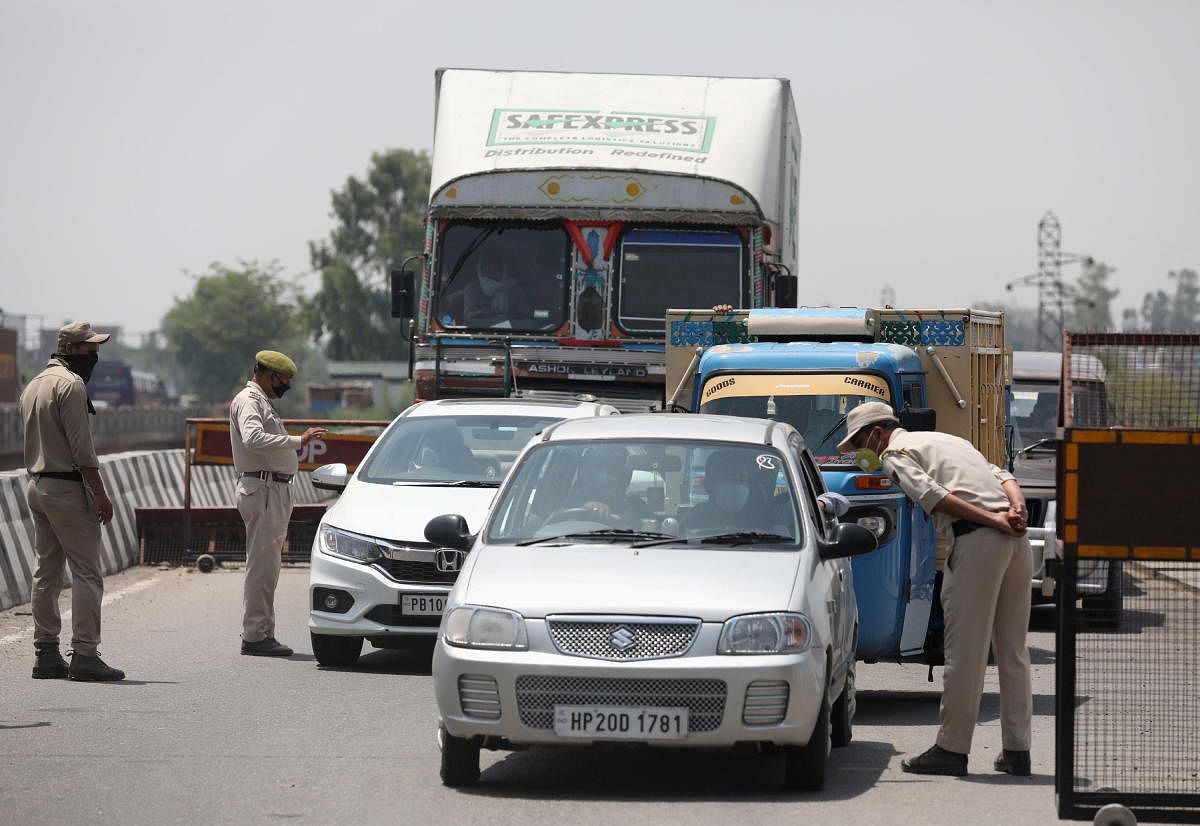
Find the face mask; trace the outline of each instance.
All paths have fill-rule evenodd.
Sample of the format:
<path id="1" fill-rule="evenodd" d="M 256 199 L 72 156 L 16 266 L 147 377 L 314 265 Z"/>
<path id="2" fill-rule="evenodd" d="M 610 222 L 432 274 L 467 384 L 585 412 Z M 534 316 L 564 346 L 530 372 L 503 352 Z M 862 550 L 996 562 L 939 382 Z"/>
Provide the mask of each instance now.
<path id="1" fill-rule="evenodd" d="M 717 487 L 714 498 L 717 507 L 728 513 L 736 512 L 746 505 L 749 495 L 749 486 L 745 484 L 725 484 Z"/>
<path id="2" fill-rule="evenodd" d="M 89 352 L 91 353 L 60 354 L 60 358 L 66 362 L 68 369 L 80 376 L 85 383 L 89 382 L 94 368 L 98 361 L 99 357 L 97 352 Z"/>
<path id="3" fill-rule="evenodd" d="M 282 398 L 284 395 L 291 387 L 290 383 L 280 381 L 279 383 L 272 383 L 272 388 L 278 398 Z"/>
<path id="4" fill-rule="evenodd" d="M 480 275 L 479 279 L 479 283 L 482 291 L 485 296 L 491 297 L 500 289 L 501 283 L 498 279 L 493 279 L 486 276 Z"/>
<path id="5" fill-rule="evenodd" d="M 862 448 L 857 449 L 854 454 L 854 465 L 864 472 L 874 472 L 880 470 L 882 466 L 881 460 L 877 452 L 870 447 L 870 437 L 868 437 L 867 445 Z"/>

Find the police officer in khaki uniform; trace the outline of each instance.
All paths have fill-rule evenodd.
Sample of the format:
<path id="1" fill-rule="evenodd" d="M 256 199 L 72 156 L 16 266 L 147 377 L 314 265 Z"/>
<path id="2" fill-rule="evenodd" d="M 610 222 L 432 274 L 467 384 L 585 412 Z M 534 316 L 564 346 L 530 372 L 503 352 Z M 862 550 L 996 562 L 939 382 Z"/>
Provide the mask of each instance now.
<path id="1" fill-rule="evenodd" d="M 991 464 L 968 441 L 948 434 L 931 432 L 910 433 L 900 427 L 889 405 L 870 401 L 851 410 L 847 418 L 847 436 L 838 449 L 865 451 L 868 465 L 876 452 L 884 470 L 893 476 L 905 493 L 933 517 L 940 535 L 951 534 L 954 540 L 944 565 L 941 597 L 945 618 L 945 662 L 937 744 L 922 754 L 901 762 L 904 772 L 965 776 L 984 683 L 990 642 L 999 673 L 1002 751 L 993 765 L 996 771 L 1029 776 L 1032 703 L 1030 663 L 1026 634 L 1030 613 L 1032 565 L 1030 546 L 1025 537 L 1027 514 L 1023 493 L 1012 475 Z"/>
<path id="2" fill-rule="evenodd" d="M 27 384 L 20 399 L 24 429 L 24 458 L 29 477 L 27 497 L 34 523 L 36 562 L 32 585 L 32 608 L 36 657 L 32 675 L 36 679 L 68 679 L 82 681 L 118 681 L 124 679 L 124 672 L 106 665 L 99 656 L 103 575 L 100 558 L 101 525 L 110 522 L 114 508 L 106 493 L 92 439 L 87 415 L 94 412 L 85 386 L 99 357 L 99 346 L 111 336 L 93 330 L 88 322 L 74 322 L 59 330 L 57 350 L 43 371 Z M 58 603 L 68 565 L 72 575 L 72 658 L 69 667 L 58 650 L 61 619 Z"/>
<path id="3" fill-rule="evenodd" d="M 230 406 L 231 443 L 237 478 L 237 505 L 246 527 L 246 568 L 244 584 L 244 610 L 241 653 L 247 655 L 288 657 L 294 651 L 275 639 L 274 595 L 281 566 L 281 555 L 292 508 L 292 482 L 298 469 L 298 450 L 312 440 L 326 434 L 323 428 L 309 428 L 301 436 L 290 435 L 269 400 L 281 398 L 289 389 L 297 368 L 292 359 L 276 351 L 264 350 L 256 353 L 253 377 L 235 397 Z"/>

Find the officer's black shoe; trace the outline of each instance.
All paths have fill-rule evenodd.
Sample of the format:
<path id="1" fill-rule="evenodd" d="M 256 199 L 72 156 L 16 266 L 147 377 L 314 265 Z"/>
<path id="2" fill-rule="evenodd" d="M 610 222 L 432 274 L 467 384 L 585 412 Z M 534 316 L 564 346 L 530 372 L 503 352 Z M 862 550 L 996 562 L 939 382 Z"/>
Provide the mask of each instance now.
<path id="1" fill-rule="evenodd" d="M 110 667 L 101 660 L 98 653 L 94 656 L 88 656 L 73 652 L 68 674 L 69 679 L 75 681 L 120 681 L 125 679 L 125 673 L 121 670 Z"/>
<path id="2" fill-rule="evenodd" d="M 32 673 L 32 679 L 67 679 L 70 667 L 62 656 L 56 643 L 35 643 L 36 658 Z"/>
<path id="3" fill-rule="evenodd" d="M 1004 749 L 994 762 L 994 768 L 997 772 L 1001 772 L 1016 776 L 1031 776 L 1031 760 L 1029 751 L 1015 751 Z"/>
<path id="4" fill-rule="evenodd" d="M 922 754 L 910 759 L 902 760 L 901 765 L 903 771 L 910 773 L 934 775 L 963 776 L 967 774 L 968 755 L 945 750 L 936 744 Z"/>
<path id="5" fill-rule="evenodd" d="M 280 643 L 273 637 L 268 637 L 260 641 L 252 642 L 242 641 L 241 650 L 242 655 L 281 657 L 291 657 L 294 649 Z"/>

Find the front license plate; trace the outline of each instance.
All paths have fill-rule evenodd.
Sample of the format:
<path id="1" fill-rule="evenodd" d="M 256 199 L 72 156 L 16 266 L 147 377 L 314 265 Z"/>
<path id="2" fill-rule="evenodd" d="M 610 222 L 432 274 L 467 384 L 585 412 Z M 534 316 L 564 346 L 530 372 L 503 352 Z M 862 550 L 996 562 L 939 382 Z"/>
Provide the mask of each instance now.
<path id="1" fill-rule="evenodd" d="M 401 613 L 410 616 L 440 616 L 444 611 L 446 600 L 446 594 L 403 594 L 401 598 Z"/>
<path id="2" fill-rule="evenodd" d="M 689 709 L 685 707 L 644 707 L 556 705 L 554 709 L 554 731 L 559 736 L 595 739 L 660 740 L 685 738 L 688 734 Z"/>

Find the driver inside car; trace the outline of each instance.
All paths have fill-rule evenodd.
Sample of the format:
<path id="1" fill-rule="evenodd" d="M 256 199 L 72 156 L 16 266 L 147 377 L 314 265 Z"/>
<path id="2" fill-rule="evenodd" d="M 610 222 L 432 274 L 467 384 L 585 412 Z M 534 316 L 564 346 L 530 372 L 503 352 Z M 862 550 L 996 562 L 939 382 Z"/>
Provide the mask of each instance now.
<path id="1" fill-rule="evenodd" d="M 579 486 L 578 507 L 593 513 L 597 520 L 620 527 L 638 527 L 642 519 L 651 516 L 647 502 L 627 492 L 632 474 L 627 461 L 628 455 L 623 447 L 597 446 L 586 449 L 581 456 L 580 476 L 577 482 Z"/>

